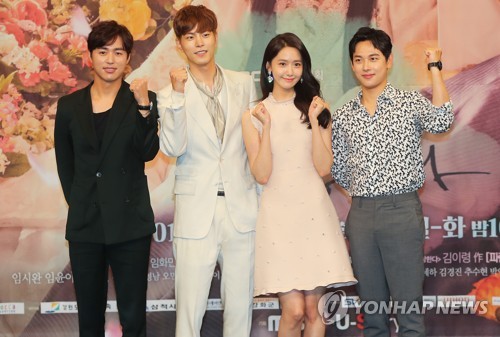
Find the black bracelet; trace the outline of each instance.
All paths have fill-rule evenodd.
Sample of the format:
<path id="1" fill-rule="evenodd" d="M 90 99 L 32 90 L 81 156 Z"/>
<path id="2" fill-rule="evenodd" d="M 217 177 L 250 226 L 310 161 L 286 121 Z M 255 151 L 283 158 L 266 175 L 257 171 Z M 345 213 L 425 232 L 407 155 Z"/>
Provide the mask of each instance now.
<path id="1" fill-rule="evenodd" d="M 137 105 L 137 108 L 140 110 L 147 110 L 151 111 L 153 107 L 153 103 L 152 101 L 148 104 L 150 105 Z"/>
<path id="2" fill-rule="evenodd" d="M 442 68 L 442 62 L 440 61 L 436 61 L 438 62 L 432 62 L 428 63 L 428 67 L 427 65 L 429 72 L 431 68 L 432 67 L 437 67 L 441 72 Z"/>

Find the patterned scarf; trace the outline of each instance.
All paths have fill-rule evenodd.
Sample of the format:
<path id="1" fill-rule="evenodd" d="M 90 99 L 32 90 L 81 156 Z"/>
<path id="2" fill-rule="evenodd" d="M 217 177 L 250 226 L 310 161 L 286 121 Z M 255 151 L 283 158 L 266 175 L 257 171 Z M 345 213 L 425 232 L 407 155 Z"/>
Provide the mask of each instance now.
<path id="1" fill-rule="evenodd" d="M 214 124 L 217 136 L 222 145 L 225 127 L 225 116 L 221 105 L 219 101 L 218 96 L 222 89 L 223 85 L 223 77 L 220 68 L 216 65 L 216 72 L 214 80 L 213 90 L 211 92 L 208 86 L 201 82 L 197 81 L 190 71 L 189 72 L 195 83 L 197 87 L 208 99 L 206 103 L 206 106 Z"/>

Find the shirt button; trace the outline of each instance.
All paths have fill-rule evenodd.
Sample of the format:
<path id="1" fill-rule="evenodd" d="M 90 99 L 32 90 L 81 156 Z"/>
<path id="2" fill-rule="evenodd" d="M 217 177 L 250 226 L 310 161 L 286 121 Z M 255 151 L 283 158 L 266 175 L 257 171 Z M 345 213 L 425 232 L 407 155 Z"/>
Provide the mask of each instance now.
<path id="1" fill-rule="evenodd" d="M 102 177 L 102 173 L 101 172 L 97 172 L 96 175 L 97 178 L 101 178 Z"/>

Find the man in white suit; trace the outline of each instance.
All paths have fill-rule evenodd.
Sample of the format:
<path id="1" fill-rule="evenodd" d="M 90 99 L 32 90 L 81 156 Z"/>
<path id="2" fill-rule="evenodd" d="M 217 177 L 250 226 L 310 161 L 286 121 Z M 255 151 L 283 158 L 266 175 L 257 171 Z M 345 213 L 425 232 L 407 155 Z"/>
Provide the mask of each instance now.
<path id="1" fill-rule="evenodd" d="M 161 129 L 159 146 L 166 155 L 178 158 L 175 178 L 174 252 L 176 259 L 176 300 L 177 306 L 176 337 L 198 337 L 206 309 L 208 296 L 215 266 L 218 261 L 222 269 L 221 294 L 224 306 L 224 323 L 223 332 L 225 337 L 246 337 L 250 335 L 252 307 L 254 256 L 254 235 L 257 206 L 256 185 L 250 172 L 242 137 L 241 116 L 256 100 L 255 88 L 251 75 L 221 69 L 214 60 L 217 43 L 217 20 L 215 14 L 204 6 L 186 6 L 175 15 L 173 28 L 177 38 L 177 45 L 186 57 L 188 66 L 170 71 L 171 84 L 158 93 Z"/>

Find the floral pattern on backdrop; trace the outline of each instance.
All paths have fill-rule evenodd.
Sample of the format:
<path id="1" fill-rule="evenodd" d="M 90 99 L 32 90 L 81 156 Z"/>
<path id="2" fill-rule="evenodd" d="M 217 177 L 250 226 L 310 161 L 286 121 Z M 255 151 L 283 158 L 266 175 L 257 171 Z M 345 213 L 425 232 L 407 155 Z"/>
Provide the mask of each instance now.
<path id="1" fill-rule="evenodd" d="M 86 85 L 92 80 L 91 63 L 87 50 L 86 37 L 90 31 L 90 25 L 100 20 L 115 20 L 129 28 L 136 42 L 142 48 L 135 48 L 132 57 L 132 66 L 142 63 L 152 49 L 167 33 L 171 29 L 172 14 L 191 1 L 158 0 L 149 4 L 146 0 L 51 0 L 1 0 L 0 7 L 0 176 L 5 178 L 21 175 L 29 169 L 29 164 L 26 158 L 27 153 L 41 153 L 52 148 L 55 110 L 55 104 L 60 96 L 70 93 Z M 140 43 L 152 39 L 147 43 Z"/>

